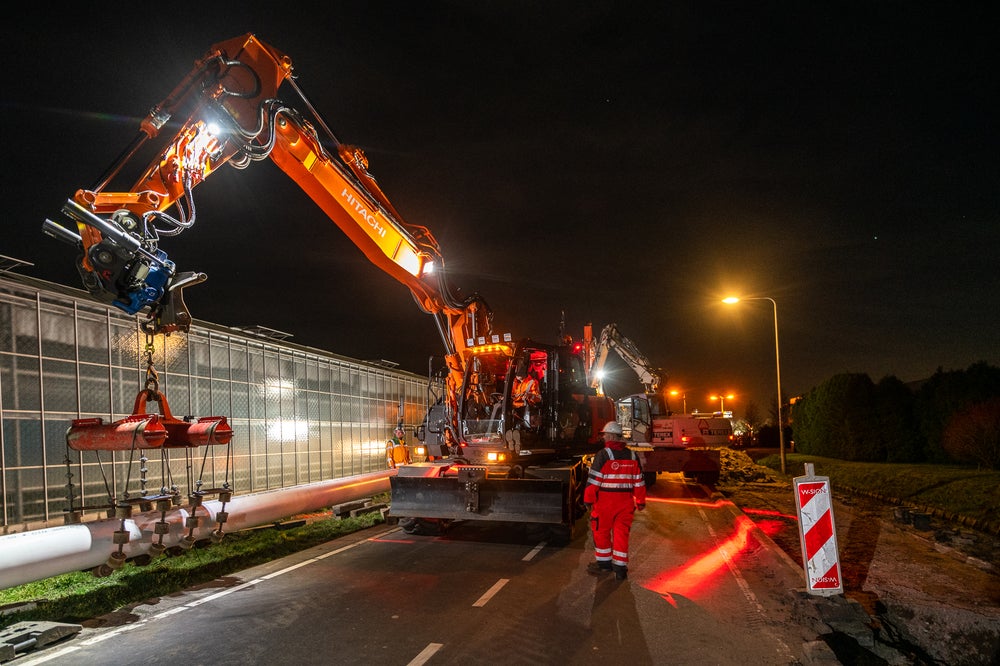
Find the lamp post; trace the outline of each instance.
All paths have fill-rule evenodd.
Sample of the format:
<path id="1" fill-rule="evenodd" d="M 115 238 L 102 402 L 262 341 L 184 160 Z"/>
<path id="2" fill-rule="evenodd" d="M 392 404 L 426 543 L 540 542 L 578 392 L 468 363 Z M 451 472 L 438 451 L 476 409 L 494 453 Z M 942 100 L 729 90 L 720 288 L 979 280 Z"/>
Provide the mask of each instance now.
<path id="1" fill-rule="evenodd" d="M 709 396 L 711 400 L 720 400 L 720 411 L 725 415 L 724 402 L 725 399 L 732 399 L 736 397 L 732 393 L 725 395 L 721 394 Z"/>
<path id="2" fill-rule="evenodd" d="M 782 399 L 780 377 L 780 356 L 778 332 L 777 306 L 775 300 L 769 297 L 749 297 L 741 299 L 737 297 L 728 297 L 722 300 L 724 303 L 733 304 L 740 302 L 740 300 L 763 300 L 770 301 L 773 307 L 774 321 L 775 345 L 776 374 L 777 388 L 777 422 L 779 434 L 779 448 L 781 473 L 786 474 L 785 439 L 782 418 Z"/>
<path id="3" fill-rule="evenodd" d="M 686 393 L 680 392 L 676 390 L 672 390 L 668 393 L 673 396 L 682 395 L 683 410 L 684 415 L 687 413 L 686 404 Z"/>

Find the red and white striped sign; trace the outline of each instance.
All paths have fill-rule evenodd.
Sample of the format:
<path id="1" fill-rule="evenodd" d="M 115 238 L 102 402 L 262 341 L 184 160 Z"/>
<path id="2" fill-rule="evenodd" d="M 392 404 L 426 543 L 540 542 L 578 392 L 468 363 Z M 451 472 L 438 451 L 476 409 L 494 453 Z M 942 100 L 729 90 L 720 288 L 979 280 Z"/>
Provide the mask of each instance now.
<path id="1" fill-rule="evenodd" d="M 794 478 L 796 506 L 799 520 L 800 540 L 807 583 L 809 593 L 827 596 L 844 592 L 833 513 L 829 477 L 812 476 L 812 465 L 806 463 L 807 476 Z"/>

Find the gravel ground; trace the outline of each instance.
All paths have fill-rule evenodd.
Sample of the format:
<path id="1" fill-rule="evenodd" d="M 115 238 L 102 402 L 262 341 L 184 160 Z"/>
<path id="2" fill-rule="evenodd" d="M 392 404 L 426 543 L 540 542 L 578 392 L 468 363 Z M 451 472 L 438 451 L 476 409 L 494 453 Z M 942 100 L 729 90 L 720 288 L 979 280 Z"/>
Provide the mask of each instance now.
<path id="1" fill-rule="evenodd" d="M 844 597 L 861 605 L 870 618 L 869 627 L 878 649 L 866 650 L 863 636 L 850 659 L 845 661 L 843 646 L 835 650 L 843 663 L 872 664 L 889 663 L 970 666 L 1000 663 L 1000 538 L 933 519 L 915 526 L 894 507 L 874 499 L 840 492 L 831 478 L 834 501 L 833 510 L 844 585 Z M 725 451 L 723 471 L 717 490 L 749 515 L 796 564 L 802 561 L 792 484 L 777 480 L 770 470 L 757 466 L 745 452 Z"/>

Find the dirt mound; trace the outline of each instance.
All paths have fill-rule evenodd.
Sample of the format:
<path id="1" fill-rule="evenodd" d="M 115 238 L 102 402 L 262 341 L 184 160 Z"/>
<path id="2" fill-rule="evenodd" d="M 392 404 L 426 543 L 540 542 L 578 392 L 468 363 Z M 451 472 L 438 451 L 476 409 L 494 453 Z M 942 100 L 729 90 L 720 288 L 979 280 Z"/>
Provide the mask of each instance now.
<path id="1" fill-rule="evenodd" d="M 755 464 L 746 452 L 726 448 L 720 449 L 721 457 L 721 473 L 717 486 L 729 486 L 747 482 L 770 483 L 778 483 L 779 479 L 772 470 Z"/>

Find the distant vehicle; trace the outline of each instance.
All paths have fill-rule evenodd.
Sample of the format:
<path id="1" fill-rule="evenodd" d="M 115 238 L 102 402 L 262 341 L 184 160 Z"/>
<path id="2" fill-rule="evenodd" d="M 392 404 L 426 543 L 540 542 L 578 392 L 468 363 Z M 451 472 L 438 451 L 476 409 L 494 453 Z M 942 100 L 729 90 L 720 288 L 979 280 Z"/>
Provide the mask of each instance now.
<path id="1" fill-rule="evenodd" d="M 653 367 L 633 342 L 620 333 L 616 325 L 610 324 L 604 328 L 594 348 L 590 375 L 599 393 L 603 393 L 603 387 L 598 383 L 609 352 L 614 349 L 637 375 L 644 388 L 644 392 L 625 396 L 616 400 L 616 418 L 630 447 L 639 454 L 647 487 L 655 484 L 658 472 L 681 473 L 702 483 L 711 486 L 718 482 L 721 466 L 719 448 L 732 445 L 734 438 L 730 419 L 711 415 L 674 415 L 668 409 L 663 394 L 657 391 L 661 381 L 662 371 Z"/>

